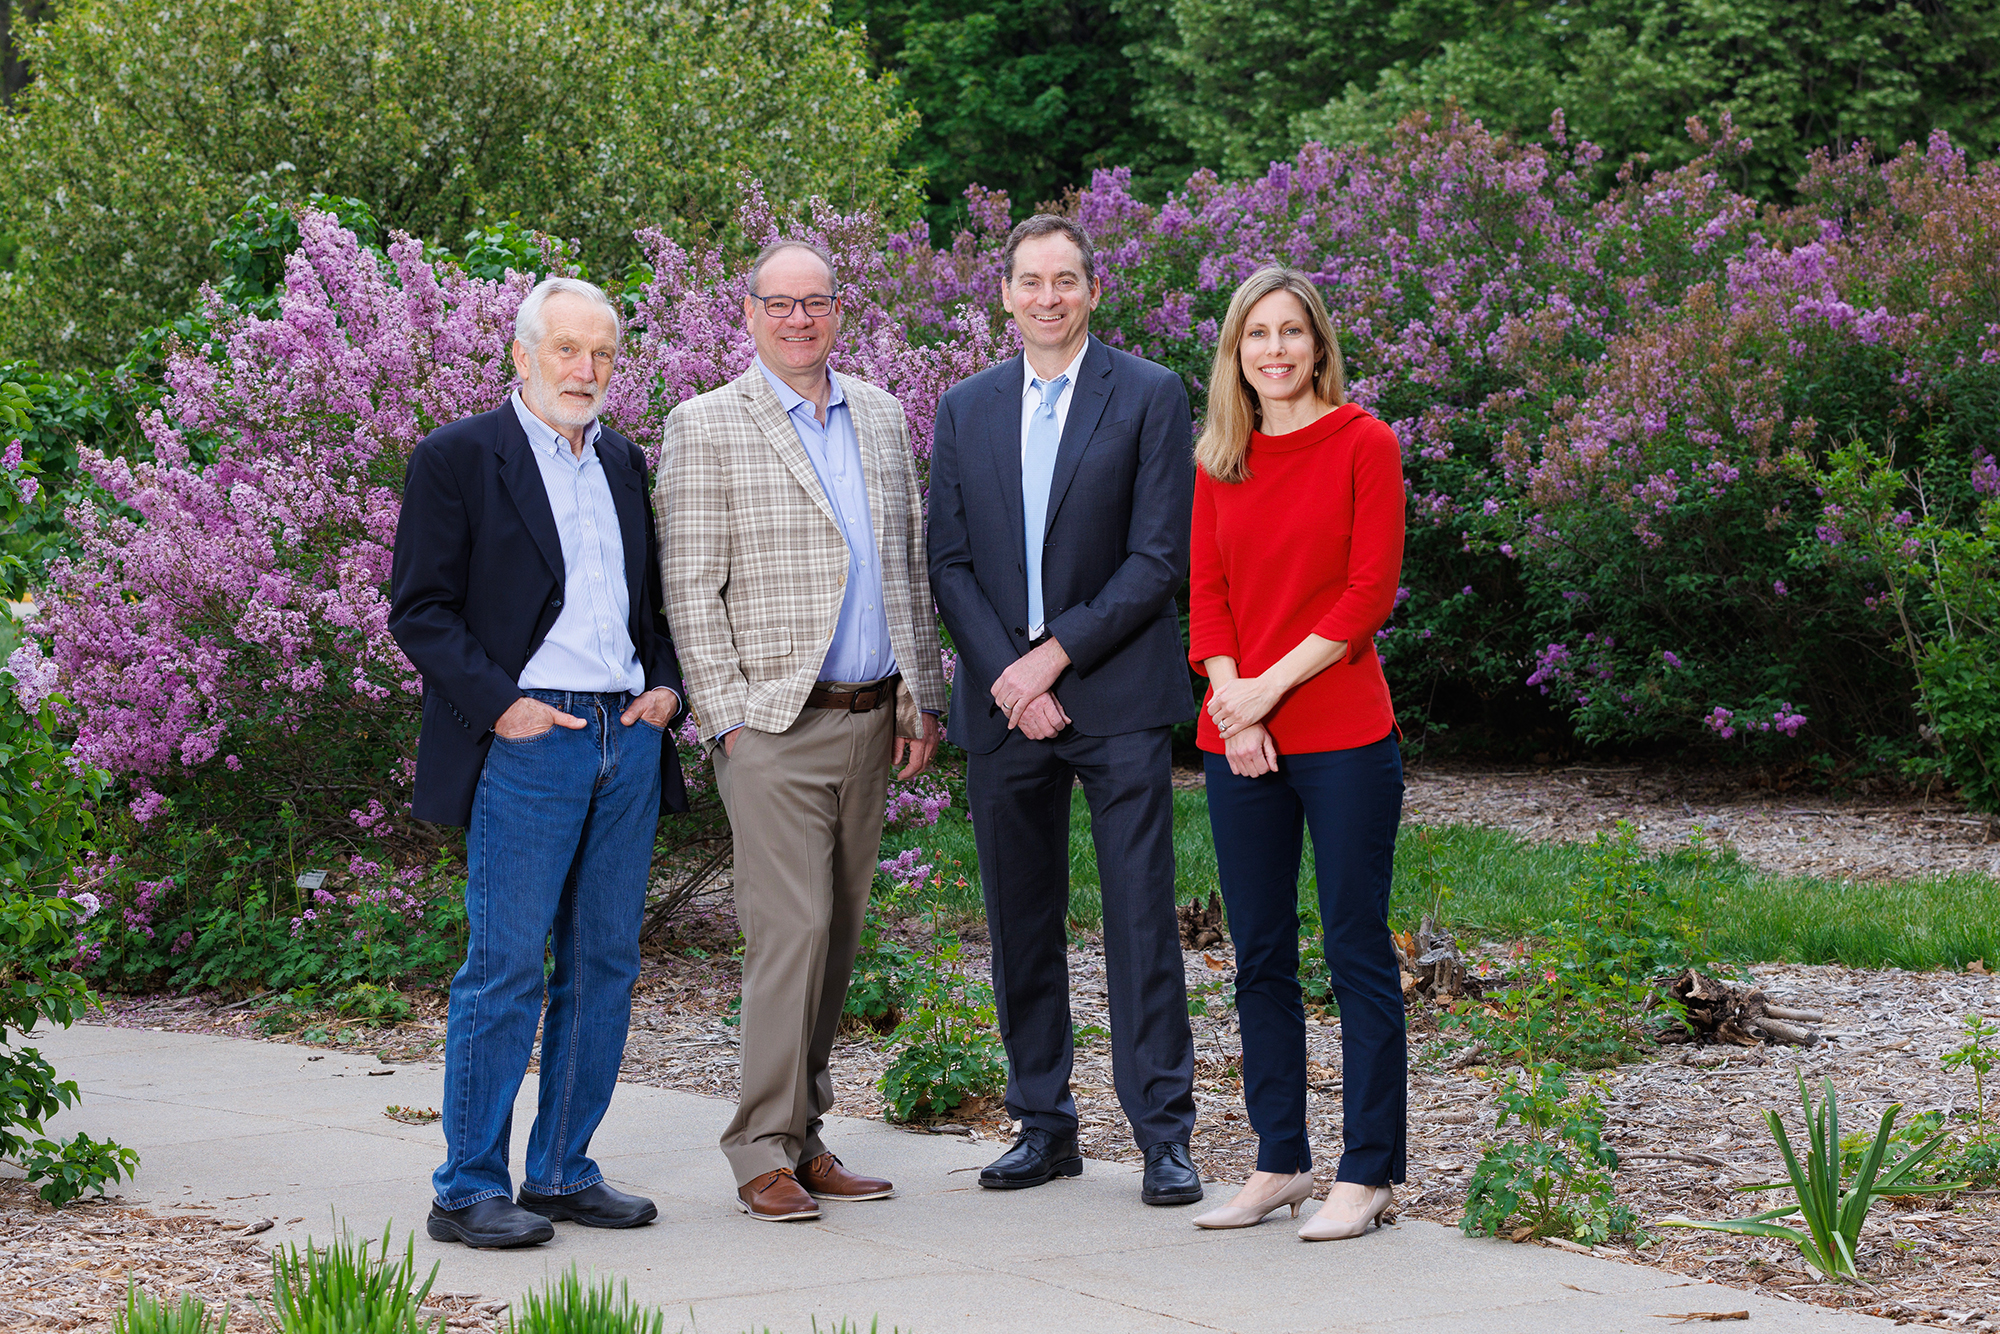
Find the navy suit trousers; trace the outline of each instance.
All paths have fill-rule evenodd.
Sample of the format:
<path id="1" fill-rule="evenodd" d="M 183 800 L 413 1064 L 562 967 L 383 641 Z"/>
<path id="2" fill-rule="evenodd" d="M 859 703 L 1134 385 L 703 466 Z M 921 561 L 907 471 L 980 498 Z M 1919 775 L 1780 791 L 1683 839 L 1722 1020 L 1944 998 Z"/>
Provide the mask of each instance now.
<path id="1" fill-rule="evenodd" d="M 1074 1049 L 1067 973 L 1071 793 L 1079 777 L 1089 806 L 1100 874 L 1114 1086 L 1139 1148 L 1189 1140 L 1194 1122 L 1192 1043 L 1176 912 L 1170 735 L 1164 727 L 1104 737 L 1082 736 L 1072 727 L 1050 741 L 1032 741 L 1015 730 L 990 753 L 968 755 L 967 791 L 990 933 L 997 1013 L 1009 1060 L 1007 1103 L 1010 1117 L 1060 1135 L 1074 1135 L 1078 1119 L 1070 1085 Z"/>

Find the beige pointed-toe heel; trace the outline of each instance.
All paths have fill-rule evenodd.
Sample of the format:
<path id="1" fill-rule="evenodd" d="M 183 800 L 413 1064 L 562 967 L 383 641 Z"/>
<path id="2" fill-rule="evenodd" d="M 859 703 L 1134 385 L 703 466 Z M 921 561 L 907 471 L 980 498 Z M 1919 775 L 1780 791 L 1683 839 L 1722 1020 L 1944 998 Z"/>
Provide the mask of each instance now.
<path id="1" fill-rule="evenodd" d="M 1331 1194 L 1320 1210 L 1301 1227 L 1298 1234 L 1302 1241 L 1349 1239 L 1361 1236 L 1372 1225 L 1376 1225 L 1393 1202 L 1393 1192 L 1389 1186 L 1375 1187 L 1362 1205 L 1336 1205 Z"/>
<path id="2" fill-rule="evenodd" d="M 1297 1219 L 1302 1202 L 1311 1197 L 1314 1184 L 1310 1171 L 1297 1174 L 1268 1196 L 1250 1206 L 1225 1205 L 1201 1214 L 1192 1220 L 1194 1226 L 1206 1229 L 1237 1229 L 1255 1226 L 1272 1212 L 1289 1204 L 1292 1217 Z"/>

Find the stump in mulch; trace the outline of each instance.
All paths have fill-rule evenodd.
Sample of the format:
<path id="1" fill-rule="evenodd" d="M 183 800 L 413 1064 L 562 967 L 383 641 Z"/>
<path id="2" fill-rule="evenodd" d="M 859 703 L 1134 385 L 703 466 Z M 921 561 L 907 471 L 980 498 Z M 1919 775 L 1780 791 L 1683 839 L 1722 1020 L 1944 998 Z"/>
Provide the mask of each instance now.
<path id="1" fill-rule="evenodd" d="M 1453 937 L 1426 915 L 1414 931 L 1392 934 L 1392 941 L 1403 976 L 1403 988 L 1406 998 L 1427 998 L 1433 1001 L 1447 1003 L 1460 997 L 1480 997 L 1488 983 L 1468 969 Z"/>
<path id="2" fill-rule="evenodd" d="M 1776 1006 L 1760 987 L 1747 987 L 1712 978 L 1688 968 L 1667 987 L 1667 995 L 1682 1005 L 1687 1027 L 1673 1026 L 1656 1036 L 1660 1043 L 1723 1044 L 1754 1047 L 1765 1043 L 1812 1046 L 1819 1040 L 1816 1025 L 1826 1022 L 1822 1013 Z"/>

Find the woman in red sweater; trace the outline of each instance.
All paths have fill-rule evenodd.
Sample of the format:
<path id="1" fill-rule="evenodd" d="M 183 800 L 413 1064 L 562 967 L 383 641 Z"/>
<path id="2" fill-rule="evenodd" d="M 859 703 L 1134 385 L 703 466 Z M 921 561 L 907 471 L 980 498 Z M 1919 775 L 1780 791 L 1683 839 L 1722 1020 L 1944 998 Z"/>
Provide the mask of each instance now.
<path id="1" fill-rule="evenodd" d="M 1294 1215 L 1314 1190 L 1306 1120 L 1306 1043 L 1298 968 L 1298 887 L 1304 827 L 1311 828 L 1326 955 L 1342 1024 L 1344 1149 L 1328 1199 L 1300 1230 L 1307 1241 L 1360 1236 L 1387 1209 L 1405 1170 L 1406 1048 L 1402 992 L 1386 918 L 1403 786 L 1391 701 L 1373 639 L 1394 606 L 1403 549 L 1405 502 L 1398 441 L 1388 427 L 1345 399 L 1339 348 L 1323 301 L 1304 272 L 1272 266 L 1253 274 L 1232 297 L 1216 354 L 1207 422 L 1198 446 L 1191 554 L 1191 660 L 1212 682 L 1198 727 L 1221 887 L 1236 956 L 1236 995 L 1249 1119 L 1260 1140 L 1257 1169 L 1229 1204 L 1196 1218 L 1198 1227 L 1247 1227 L 1287 1204 Z"/>

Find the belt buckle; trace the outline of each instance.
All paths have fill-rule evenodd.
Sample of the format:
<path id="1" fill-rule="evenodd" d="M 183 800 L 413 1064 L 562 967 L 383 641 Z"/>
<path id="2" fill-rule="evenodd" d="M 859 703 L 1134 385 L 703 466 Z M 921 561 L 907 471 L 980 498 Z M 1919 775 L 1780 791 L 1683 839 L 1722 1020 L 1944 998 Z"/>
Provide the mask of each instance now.
<path id="1" fill-rule="evenodd" d="M 850 694 L 849 711 L 853 713 L 871 712 L 880 704 L 880 685 L 864 690 L 855 690 Z M 866 707 L 862 702 L 865 695 L 868 700 Z"/>

